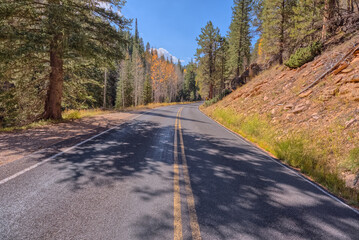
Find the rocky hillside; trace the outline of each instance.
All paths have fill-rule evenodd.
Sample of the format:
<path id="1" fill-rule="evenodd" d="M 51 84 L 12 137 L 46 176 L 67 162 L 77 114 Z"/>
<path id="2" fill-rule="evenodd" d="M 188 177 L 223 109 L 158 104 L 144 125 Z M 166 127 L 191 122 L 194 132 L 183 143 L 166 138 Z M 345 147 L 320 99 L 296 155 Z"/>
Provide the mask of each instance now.
<path id="1" fill-rule="evenodd" d="M 346 186 L 352 188 L 358 187 L 356 172 L 359 168 L 359 154 L 355 153 L 359 151 L 359 50 L 355 50 L 359 45 L 359 34 L 355 34 L 342 43 L 329 47 L 313 61 L 297 69 L 292 69 L 282 66 L 275 66 L 263 72 L 248 83 L 238 89 L 219 102 L 203 110 L 209 115 L 227 125 L 222 113 L 227 110 L 236 114 L 238 120 L 248 121 L 255 116 L 275 132 L 263 145 L 275 154 L 277 146 L 272 143 L 291 138 L 303 138 L 305 148 L 311 148 L 320 156 L 319 165 L 313 165 L 313 168 L 320 168 L 323 174 L 327 172 L 338 174 L 339 178 L 345 180 Z M 242 134 L 240 123 L 237 127 Z"/>

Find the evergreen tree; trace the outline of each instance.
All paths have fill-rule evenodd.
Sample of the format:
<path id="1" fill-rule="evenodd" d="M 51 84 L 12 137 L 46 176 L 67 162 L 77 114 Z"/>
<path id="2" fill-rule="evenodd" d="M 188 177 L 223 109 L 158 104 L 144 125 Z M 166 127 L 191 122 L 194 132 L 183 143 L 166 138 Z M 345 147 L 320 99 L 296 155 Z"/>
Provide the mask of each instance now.
<path id="1" fill-rule="evenodd" d="M 218 90 L 217 93 L 219 94 L 224 90 L 226 81 L 227 81 L 229 74 L 228 75 L 229 69 L 228 65 L 229 51 L 229 45 L 227 39 L 224 37 L 220 37 L 219 40 L 219 47 L 217 51 L 216 63 L 216 67 L 217 77 L 216 75 L 217 82 L 216 86 Z M 247 61 L 249 61 L 249 56 L 245 58 L 247 58 Z"/>
<path id="2" fill-rule="evenodd" d="M 274 59 L 278 60 L 279 64 L 283 64 L 284 54 L 286 49 L 291 40 L 289 36 L 289 32 L 291 21 L 291 17 L 293 13 L 293 7 L 297 0 L 263 0 L 263 10 L 261 15 L 262 25 L 262 32 L 263 48 L 267 57 L 274 57 Z"/>
<path id="3" fill-rule="evenodd" d="M 324 7 L 323 17 L 322 34 L 322 42 L 324 42 L 327 38 L 330 33 L 332 33 L 333 30 L 331 22 L 335 15 L 338 10 L 337 5 L 337 0 L 325 0 Z"/>
<path id="4" fill-rule="evenodd" d="M 210 20 L 205 27 L 201 29 L 201 33 L 197 39 L 198 46 L 196 56 L 199 65 L 199 69 L 198 69 L 201 88 L 202 93 L 207 95 L 209 99 L 213 98 L 215 90 L 214 88 L 216 84 L 215 72 L 216 72 L 215 65 L 216 67 L 216 55 L 219 45 L 219 29 L 214 27 L 212 22 Z"/>
<path id="5" fill-rule="evenodd" d="M 316 40 L 320 38 L 320 34 L 317 23 L 321 21 L 322 15 L 323 5 L 321 1 L 317 0 L 298 0 L 296 6 L 293 7 L 293 17 L 292 15 L 293 25 L 290 33 L 291 39 L 296 40 L 292 42 L 294 42 L 296 46 Z"/>
<path id="6" fill-rule="evenodd" d="M 234 6 L 232 9 L 232 21 L 230 26 L 229 39 L 229 48 L 228 55 L 229 53 L 228 66 L 230 72 L 235 74 L 235 76 L 239 76 L 244 67 L 242 66 L 245 64 L 249 64 L 250 60 L 250 48 L 251 44 L 250 29 L 250 23 L 251 1 L 249 0 L 234 0 Z"/>
<path id="7" fill-rule="evenodd" d="M 122 60 L 119 67 L 119 78 L 117 86 L 116 103 L 116 108 L 123 108 L 127 107 L 132 106 L 134 102 L 133 93 L 133 77 L 134 79 L 133 72 L 133 68 L 132 64 L 131 57 L 128 52 L 125 60 Z"/>
<path id="8" fill-rule="evenodd" d="M 27 71 L 22 71 L 22 68 L 33 69 L 33 67 L 40 68 L 44 76 L 49 76 L 48 79 L 41 77 L 43 86 L 46 86 L 46 97 L 44 105 L 44 112 L 42 117 L 46 119 L 60 119 L 64 80 L 67 73 L 69 64 L 84 60 L 93 60 L 104 64 L 123 57 L 121 46 L 125 42 L 121 30 L 125 29 L 129 22 L 123 17 L 92 0 L 69 0 L 65 1 L 55 0 L 45 0 L 41 1 L 6 1 L 0 4 L 0 12 L 2 13 L 0 37 L 2 79 L 13 79 L 12 72 L 19 72 L 15 79 L 21 79 L 21 73 L 25 75 Z M 102 3 L 110 4 L 116 8 L 122 8 L 124 1 L 120 0 L 103 0 Z"/>
<path id="9" fill-rule="evenodd" d="M 193 101 L 197 100 L 197 91 L 198 89 L 196 83 L 196 74 L 197 68 L 196 64 L 191 61 L 187 66 L 185 73 L 184 80 L 184 91 L 183 96 L 184 94 L 184 99 L 188 101 L 188 100 Z"/>
<path id="10" fill-rule="evenodd" d="M 146 105 L 152 102 L 152 86 L 151 79 L 149 75 L 146 75 L 144 86 L 143 99 L 144 97 L 144 104 Z"/>
<path id="11" fill-rule="evenodd" d="M 132 59 L 133 72 L 134 88 L 134 105 L 136 106 L 142 104 L 143 100 L 143 95 L 142 97 L 143 91 L 143 87 L 145 74 L 144 69 L 142 56 L 140 54 L 140 45 L 135 43 Z"/>

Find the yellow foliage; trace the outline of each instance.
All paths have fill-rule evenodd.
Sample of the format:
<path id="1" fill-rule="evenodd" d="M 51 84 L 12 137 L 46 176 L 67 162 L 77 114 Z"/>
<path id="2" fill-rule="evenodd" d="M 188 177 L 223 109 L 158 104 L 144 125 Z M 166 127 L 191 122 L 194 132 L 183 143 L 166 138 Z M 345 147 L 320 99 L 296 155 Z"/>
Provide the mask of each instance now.
<path id="1" fill-rule="evenodd" d="M 258 56 L 261 56 L 263 53 L 263 40 L 262 37 L 259 41 L 258 48 Z"/>

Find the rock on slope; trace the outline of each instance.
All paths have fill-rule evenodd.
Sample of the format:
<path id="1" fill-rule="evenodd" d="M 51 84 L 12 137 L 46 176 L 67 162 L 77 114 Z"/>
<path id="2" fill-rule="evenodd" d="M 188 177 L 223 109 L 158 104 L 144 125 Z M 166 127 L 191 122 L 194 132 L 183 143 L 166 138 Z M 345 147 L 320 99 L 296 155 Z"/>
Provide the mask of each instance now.
<path id="1" fill-rule="evenodd" d="M 307 91 L 300 93 L 316 79 L 331 68 L 345 55 L 353 49 L 355 44 L 359 44 L 359 35 L 358 32 L 355 36 L 339 45 L 334 46 L 328 49 L 314 60 L 298 69 L 292 70 L 282 66 L 276 66 L 262 73 L 251 81 L 228 96 L 218 103 L 209 107 L 206 111 L 212 111 L 217 108 L 230 108 L 240 114 L 246 116 L 255 114 L 267 119 L 270 125 L 280 133 L 277 138 L 285 137 L 291 134 L 304 133 L 316 142 L 316 147 L 326 146 L 326 161 L 328 166 L 335 170 L 339 169 L 348 186 L 353 187 L 355 175 L 343 166 L 348 156 L 350 150 L 359 147 L 359 50 L 353 54 L 335 70 Z"/>

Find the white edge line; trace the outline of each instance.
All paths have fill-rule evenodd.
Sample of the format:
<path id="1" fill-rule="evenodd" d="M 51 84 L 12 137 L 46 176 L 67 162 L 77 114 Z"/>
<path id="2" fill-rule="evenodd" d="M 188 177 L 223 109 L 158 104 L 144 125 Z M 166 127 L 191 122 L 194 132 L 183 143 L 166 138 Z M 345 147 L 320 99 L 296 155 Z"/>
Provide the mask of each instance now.
<path id="1" fill-rule="evenodd" d="M 0 185 L 1 185 L 35 168 L 38 167 L 43 164 L 52 160 L 57 157 L 62 155 L 67 152 L 72 150 L 79 146 L 80 146 L 104 134 L 119 127 L 120 126 L 126 122 L 124 122 L 116 126 L 106 130 L 81 142 L 58 153 L 42 161 L 31 166 L 4 179 L 0 181 Z M 143 113 L 127 120 L 128 121 L 132 121 L 148 112 L 150 112 L 152 109 L 149 111 L 143 112 Z"/>
<path id="2" fill-rule="evenodd" d="M 201 111 L 198 105 L 198 109 L 202 114 L 215 123 L 220 126 L 228 132 L 235 136 L 237 138 L 243 141 L 248 145 L 255 148 L 255 149 L 259 150 L 272 161 L 278 164 L 288 170 L 292 173 L 313 186 L 332 199 L 338 202 L 348 208 L 354 212 L 359 215 L 359 211 L 356 209 L 350 206 L 329 192 L 318 185 L 314 183 L 302 175 L 298 173 L 289 167 L 270 156 L 266 152 L 252 144 L 252 143 L 246 140 L 241 136 L 237 133 L 229 129 L 218 123 L 208 116 Z"/>

